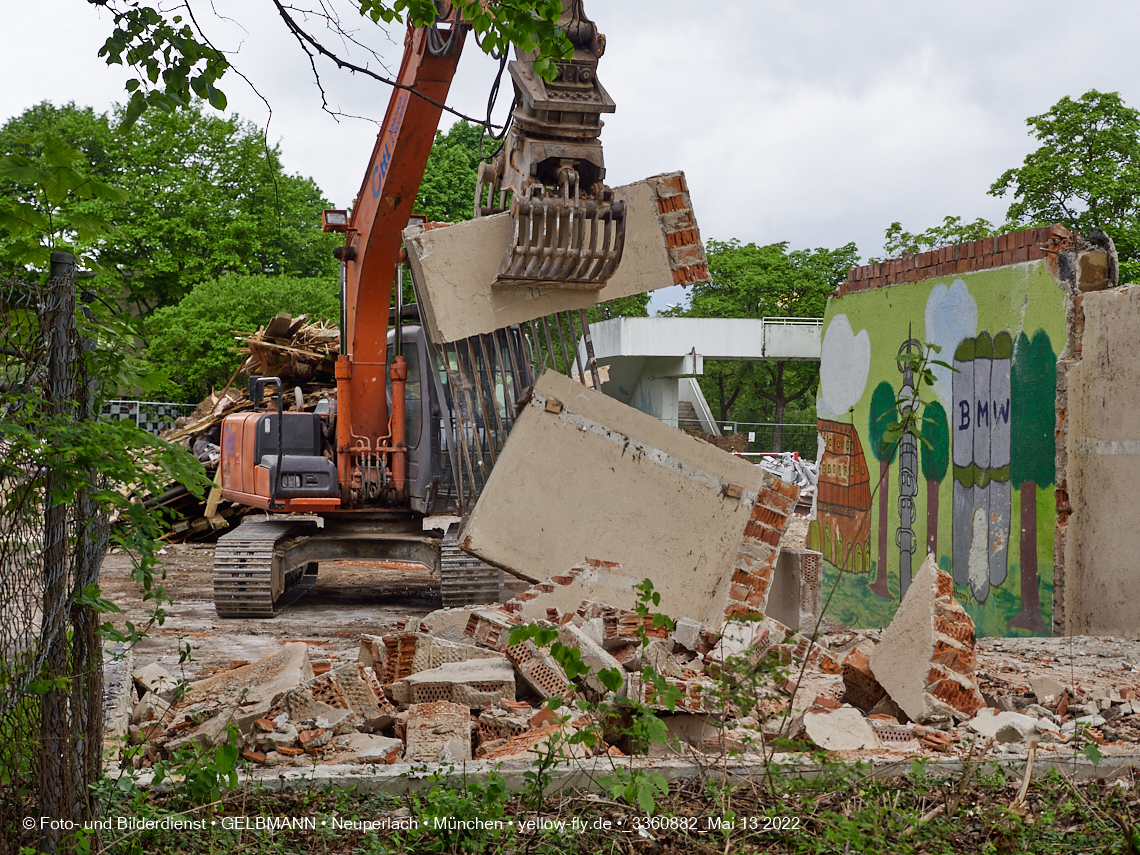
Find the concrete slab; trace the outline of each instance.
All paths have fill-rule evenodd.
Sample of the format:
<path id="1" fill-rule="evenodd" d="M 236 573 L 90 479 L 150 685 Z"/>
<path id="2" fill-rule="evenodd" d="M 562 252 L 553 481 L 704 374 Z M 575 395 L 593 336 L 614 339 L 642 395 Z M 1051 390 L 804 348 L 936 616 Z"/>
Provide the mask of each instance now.
<path id="1" fill-rule="evenodd" d="M 410 707 L 406 728 L 406 744 L 404 761 L 408 763 L 433 763 L 445 759 L 459 761 L 471 759 L 471 721 L 469 708 L 463 705 L 442 701 L 429 703 L 415 704 Z"/>
<path id="2" fill-rule="evenodd" d="M 441 700 L 464 705 L 471 709 L 484 709 L 504 698 L 515 700 L 515 673 L 512 664 L 502 659 L 473 659 L 468 661 L 446 664 L 439 667 L 417 672 L 391 684 L 391 694 L 394 701 L 403 704 L 422 703 Z"/>
<path id="3" fill-rule="evenodd" d="M 672 285 L 707 281 L 708 275 L 704 252 L 682 172 L 657 176 L 613 190 L 616 199 L 626 201 L 626 235 L 623 256 L 614 277 L 599 291 L 571 289 L 554 285 L 493 285 L 502 258 L 512 239 L 513 222 L 509 213 L 485 217 L 441 228 L 408 228 L 403 235 L 410 268 L 415 282 L 422 316 L 435 342 L 450 342 L 558 312 L 585 308 L 610 300 Z"/>
<path id="4" fill-rule="evenodd" d="M 727 614 L 762 614 L 780 539 L 799 491 L 756 466 L 548 370 L 540 378 L 459 538 L 467 551 L 534 583 L 579 564 L 588 556 L 623 564 L 623 575 L 651 579 L 662 598 L 659 610 L 675 618 L 686 617 L 717 627 Z"/>

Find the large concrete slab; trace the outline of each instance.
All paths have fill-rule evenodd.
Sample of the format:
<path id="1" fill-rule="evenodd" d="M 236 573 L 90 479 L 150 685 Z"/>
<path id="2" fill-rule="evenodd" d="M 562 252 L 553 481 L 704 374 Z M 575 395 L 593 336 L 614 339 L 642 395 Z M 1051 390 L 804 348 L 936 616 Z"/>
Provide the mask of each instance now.
<path id="1" fill-rule="evenodd" d="M 537 380 L 531 400 L 517 422 L 477 504 L 459 537 L 466 550 L 535 583 L 562 573 L 589 558 L 622 563 L 623 576 L 651 579 L 662 597 L 659 610 L 675 618 L 688 617 L 719 628 L 726 614 L 763 613 L 779 540 L 798 491 L 762 469 L 563 376 L 547 371 Z"/>
<path id="2" fill-rule="evenodd" d="M 422 316 L 436 342 L 450 342 L 558 312 L 586 308 L 602 302 L 676 284 L 689 284 L 708 280 L 707 263 L 683 174 L 679 172 L 657 176 L 613 190 L 616 199 L 625 201 L 627 208 L 625 249 L 616 273 L 601 290 L 589 291 L 550 285 L 494 285 L 495 276 L 512 238 L 512 220 L 509 212 L 440 228 L 411 227 L 404 232 L 406 255 L 415 282 Z"/>

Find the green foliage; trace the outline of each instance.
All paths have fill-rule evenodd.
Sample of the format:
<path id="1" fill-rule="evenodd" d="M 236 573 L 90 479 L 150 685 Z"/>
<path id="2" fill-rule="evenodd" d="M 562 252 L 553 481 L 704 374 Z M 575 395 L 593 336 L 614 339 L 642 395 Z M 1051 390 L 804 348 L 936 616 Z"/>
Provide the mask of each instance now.
<path id="1" fill-rule="evenodd" d="M 155 765 L 154 784 L 160 784 L 169 777 L 174 781 L 177 794 L 188 804 L 200 805 L 218 801 L 224 788 L 234 789 L 239 781 L 237 771 L 240 755 L 238 744 L 240 738 L 236 726 L 231 723 L 228 729 L 226 742 L 212 749 L 203 747 L 192 742 L 176 750 L 169 764 Z"/>
<path id="2" fill-rule="evenodd" d="M 914 379 L 914 386 L 909 391 L 905 385 L 898 391 L 893 412 L 895 420 L 888 423 L 882 433 L 881 442 L 884 448 L 895 446 L 907 433 L 917 438 L 922 446 L 933 449 L 933 444 L 923 433 L 925 421 L 919 414 L 924 408 L 935 402 L 928 394 L 925 398 L 923 392 L 929 393 L 936 381 L 932 366 L 939 366 L 952 371 L 958 371 L 953 366 L 933 357 L 942 349 L 937 345 L 928 342 L 917 351 L 897 358 L 900 369 L 904 367 Z M 872 410 L 876 409 L 872 400 Z"/>
<path id="3" fill-rule="evenodd" d="M 98 53 L 110 65 L 128 65 L 133 73 L 124 86 L 130 95 L 124 118 L 130 126 L 150 108 L 169 113 L 188 106 L 195 97 L 208 101 L 213 108 L 224 111 L 228 100 L 217 84 L 231 66 L 223 54 L 210 45 L 191 15 L 187 22 L 182 14 L 189 6 L 148 6 L 136 0 L 86 0 L 93 5 L 110 9 L 115 28 Z M 535 71 L 546 79 L 553 80 L 556 71 L 551 60 L 570 56 L 572 46 L 555 23 L 561 12 L 560 0 L 523 0 L 517 2 L 470 0 L 454 0 L 459 13 L 472 24 L 484 52 L 500 55 L 515 44 L 525 52 L 536 51 Z M 437 10 L 434 0 L 355 0 L 361 16 L 387 23 L 410 22 L 419 27 L 434 23 Z"/>
<path id="4" fill-rule="evenodd" d="M 0 198 L 0 268 L 9 267 L 23 272 L 26 267 L 46 267 L 52 250 L 67 250 L 82 256 L 93 249 L 97 241 L 107 238 L 116 231 L 110 222 L 91 210 L 91 200 L 113 203 L 125 202 L 127 195 L 121 190 L 95 178 L 82 169 L 83 155 L 57 135 L 45 129 L 31 136 L 13 139 L 0 159 L 0 184 L 6 192 Z"/>
<path id="5" fill-rule="evenodd" d="M 853 242 L 837 249 L 789 250 L 786 242 L 762 246 L 733 239 L 726 242 L 710 240 L 706 246 L 711 281 L 693 286 L 689 309 L 671 312 L 684 317 L 735 318 L 790 317 L 823 317 L 827 297 L 860 259 Z M 768 422 L 814 422 L 814 402 L 809 394 L 818 386 L 819 365 L 811 362 L 784 363 L 705 360 L 705 374 L 697 379 L 705 396 L 719 421 Z"/>
<path id="6" fill-rule="evenodd" d="M 89 179 L 56 207 L 70 230 L 80 238 L 80 247 L 103 271 L 96 283 L 117 297 L 124 287 L 140 312 L 176 302 L 200 283 L 230 272 L 337 278 L 338 269 L 331 254 L 338 236 L 320 232 L 320 212 L 330 205 L 311 179 L 284 174 L 279 147 L 266 148 L 261 130 L 237 117 L 222 119 L 207 115 L 199 101 L 175 113 L 150 112 L 132 125 L 122 107 L 104 116 L 71 104 L 59 108 L 45 102 L 29 109 L 0 128 L 0 152 L 42 160 L 55 154 L 41 141 L 57 137 L 70 147 L 70 167 Z M 16 199 L 29 203 L 33 200 L 29 173 L 0 175 Z M 98 235 L 98 242 L 77 227 L 113 222 L 116 228 Z M 0 261 L 14 262 L 16 253 L 6 242 L 0 242 Z M 131 188 L 130 196 L 107 192 L 107 183 Z"/>
<path id="7" fill-rule="evenodd" d="M 252 332 L 282 310 L 294 316 L 304 313 L 333 320 L 339 317 L 337 283 L 324 279 L 302 279 L 285 276 L 245 275 L 226 275 L 217 280 L 201 283 L 176 305 L 156 310 L 147 321 L 146 328 L 150 341 L 146 355 L 153 365 L 169 374 L 175 385 L 170 392 L 188 401 L 198 401 L 205 397 L 212 387 L 222 387 L 229 381 L 237 367 L 233 330 Z"/>
<path id="8" fill-rule="evenodd" d="M 1030 480 L 1043 489 L 1054 482 L 1054 443 L 1056 383 L 1056 358 L 1048 334 L 1043 330 L 1038 330 L 1030 340 L 1023 331 L 1018 335 L 1013 352 L 1010 381 L 1011 385 L 1011 435 L 1018 437 L 1018 450 L 1011 457 L 1011 476 L 1013 484 L 1018 485 Z"/>
<path id="9" fill-rule="evenodd" d="M 414 207 L 414 213 L 425 217 L 430 221 L 455 222 L 468 220 L 473 217 L 475 188 L 480 160 L 480 140 L 483 130 L 481 126 L 460 121 L 453 124 L 446 134 L 437 131 Z"/>
<path id="10" fill-rule="evenodd" d="M 1012 193 L 1013 199 L 1006 215 L 1010 221 L 1026 226 L 1058 222 L 1086 233 L 1097 228 L 1111 235 L 1119 252 L 1122 281 L 1131 281 L 1140 275 L 1140 112 L 1125 105 L 1119 93 L 1091 90 L 1075 100 L 1065 96 L 1046 113 L 1026 119 L 1032 135 L 1041 145 L 1024 159 L 1022 166 L 1005 171 L 990 188 L 989 194 L 999 197 Z"/>
<path id="11" fill-rule="evenodd" d="M 932 227 L 923 232 L 913 234 L 904 230 L 900 222 L 894 222 L 885 230 L 884 258 L 893 258 L 922 252 L 943 247 L 994 236 L 1001 233 L 1006 227 L 997 230 L 988 220 L 980 218 L 971 223 L 962 221 L 960 217 L 946 216 L 942 225 Z M 872 258 L 870 262 L 881 262 L 883 258 Z"/>
<path id="12" fill-rule="evenodd" d="M 922 475 L 926 480 L 940 482 L 945 476 L 949 466 L 950 450 L 950 432 L 946 413 L 940 402 L 935 400 L 927 402 L 923 410 L 922 435 L 927 442 L 923 443 L 920 449 Z"/>
<path id="13" fill-rule="evenodd" d="M 614 775 L 600 778 L 599 782 L 607 789 L 614 798 L 619 798 L 631 805 L 636 805 L 643 814 L 652 816 L 656 807 L 656 799 L 660 796 L 668 795 L 669 789 L 667 781 L 661 773 L 638 769 L 628 769 L 619 767 L 614 770 Z"/>

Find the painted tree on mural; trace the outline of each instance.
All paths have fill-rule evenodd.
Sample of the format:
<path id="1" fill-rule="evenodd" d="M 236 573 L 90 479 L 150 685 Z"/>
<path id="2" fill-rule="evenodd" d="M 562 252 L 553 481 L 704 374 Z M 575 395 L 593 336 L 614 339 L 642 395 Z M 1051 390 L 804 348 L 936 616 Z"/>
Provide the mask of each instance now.
<path id="1" fill-rule="evenodd" d="M 1039 329 L 1030 340 L 1024 333 L 1019 334 L 1013 356 L 1011 370 L 1012 403 L 1011 432 L 1017 439 L 1018 453 L 1011 457 L 1011 476 L 1013 484 L 1020 485 L 1020 548 L 1021 612 L 1007 623 L 1007 628 L 1023 628 L 1040 634 L 1048 629 L 1041 615 L 1037 558 L 1037 488 L 1045 488 L 1054 483 L 1054 443 L 1056 372 L 1056 357 L 1047 333 Z"/>
<path id="2" fill-rule="evenodd" d="M 897 421 L 896 393 L 890 384 L 885 381 L 877 385 L 872 394 L 869 419 L 869 434 L 871 450 L 875 458 L 880 461 L 879 498 L 879 509 L 878 556 L 876 578 L 870 587 L 871 591 L 885 598 L 891 599 L 887 578 L 888 533 L 889 525 L 889 468 L 898 444 L 884 441 L 884 434 L 890 424 Z"/>
<path id="3" fill-rule="evenodd" d="M 948 470 L 949 460 L 950 434 L 946 412 L 940 403 L 934 401 L 926 404 L 923 412 L 922 427 L 922 441 L 920 448 L 922 476 L 927 480 L 927 550 L 938 562 L 938 553 L 939 487 Z"/>

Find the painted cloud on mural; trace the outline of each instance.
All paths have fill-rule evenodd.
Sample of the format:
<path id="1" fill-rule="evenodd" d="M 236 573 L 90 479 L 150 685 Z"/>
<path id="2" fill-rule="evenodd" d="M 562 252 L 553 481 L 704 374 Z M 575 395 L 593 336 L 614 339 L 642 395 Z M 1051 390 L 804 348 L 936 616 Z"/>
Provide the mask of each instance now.
<path id="1" fill-rule="evenodd" d="M 865 328 L 855 335 L 846 314 L 838 314 L 833 317 L 825 333 L 822 345 L 820 377 L 820 396 L 817 405 L 817 412 L 820 418 L 833 419 L 839 418 L 859 402 L 864 392 L 869 374 L 871 350 L 869 335 Z"/>
<path id="2" fill-rule="evenodd" d="M 962 279 L 957 279 L 949 287 L 940 284 L 934 286 L 927 300 L 925 311 L 925 329 L 926 341 L 942 348 L 937 357 L 940 361 L 951 363 L 955 349 L 961 341 L 976 335 L 978 331 L 978 307 Z M 939 366 L 932 366 L 936 379 L 933 390 L 948 412 L 952 407 L 952 370 Z"/>

